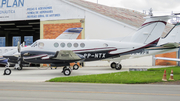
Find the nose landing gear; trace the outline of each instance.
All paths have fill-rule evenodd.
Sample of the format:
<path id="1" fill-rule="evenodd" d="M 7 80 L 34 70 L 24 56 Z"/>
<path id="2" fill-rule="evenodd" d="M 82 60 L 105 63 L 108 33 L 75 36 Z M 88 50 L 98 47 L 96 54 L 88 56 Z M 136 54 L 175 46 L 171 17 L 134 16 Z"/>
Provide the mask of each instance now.
<path id="1" fill-rule="evenodd" d="M 6 68 L 4 71 L 4 74 L 2 75 L 10 75 L 11 73 L 11 69 L 9 69 L 9 65 L 11 64 L 7 63 Z"/>

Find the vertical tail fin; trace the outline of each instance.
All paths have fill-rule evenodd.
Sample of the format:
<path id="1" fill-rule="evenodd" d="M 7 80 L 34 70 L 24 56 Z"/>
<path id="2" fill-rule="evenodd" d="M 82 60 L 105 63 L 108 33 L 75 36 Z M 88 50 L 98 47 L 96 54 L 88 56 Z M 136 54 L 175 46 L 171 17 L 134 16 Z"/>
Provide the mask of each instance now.
<path id="1" fill-rule="evenodd" d="M 158 43 L 158 45 L 162 45 L 168 43 L 176 43 L 174 42 L 179 43 L 180 41 L 180 23 L 177 23 L 169 32 L 165 37 L 160 39 Z"/>
<path id="2" fill-rule="evenodd" d="M 68 29 L 58 36 L 56 39 L 76 39 L 79 35 L 83 29 L 84 28 L 70 28 Z"/>
<path id="3" fill-rule="evenodd" d="M 160 37 L 164 30 L 168 19 L 175 17 L 172 15 L 168 16 L 159 16 L 145 17 L 146 20 L 139 30 L 135 33 L 131 40 L 131 42 L 146 44 L 148 44 L 155 41 L 156 40 Z"/>

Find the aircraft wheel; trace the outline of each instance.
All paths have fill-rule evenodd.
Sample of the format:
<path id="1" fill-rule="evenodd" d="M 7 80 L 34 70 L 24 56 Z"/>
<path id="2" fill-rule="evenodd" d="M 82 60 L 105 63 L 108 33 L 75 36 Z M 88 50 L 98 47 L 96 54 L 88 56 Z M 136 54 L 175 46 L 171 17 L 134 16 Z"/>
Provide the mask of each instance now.
<path id="1" fill-rule="evenodd" d="M 73 67 L 73 70 L 78 70 L 79 68 L 79 67 L 76 63 Z"/>
<path id="2" fill-rule="evenodd" d="M 63 72 L 65 76 L 69 76 L 71 74 L 71 70 L 67 68 L 65 68 Z"/>
<path id="3" fill-rule="evenodd" d="M 11 73 L 11 69 L 7 68 L 4 70 L 4 75 L 10 75 Z"/>
<path id="4" fill-rule="evenodd" d="M 122 66 L 121 64 L 117 64 L 116 68 L 114 69 L 118 70 L 121 70 Z"/>
<path id="5" fill-rule="evenodd" d="M 118 65 L 114 62 L 111 63 L 111 67 L 112 69 L 116 68 L 116 65 Z"/>

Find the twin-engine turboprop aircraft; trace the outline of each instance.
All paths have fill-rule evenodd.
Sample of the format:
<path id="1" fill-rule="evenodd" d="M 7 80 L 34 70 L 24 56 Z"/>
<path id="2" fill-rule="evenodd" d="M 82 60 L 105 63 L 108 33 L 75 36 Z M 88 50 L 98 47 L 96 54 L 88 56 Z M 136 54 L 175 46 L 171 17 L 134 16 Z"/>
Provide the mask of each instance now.
<path id="1" fill-rule="evenodd" d="M 5 58 L 0 59 L 1 60 L 0 62 L 4 62 L 3 63 L 8 65 L 11 64 L 17 64 L 14 66 L 16 66 L 15 68 L 19 70 L 22 70 L 22 66 L 24 66 L 21 64 L 27 64 L 27 62 L 22 61 L 18 61 L 22 58 L 19 57 L 19 54 L 16 46 L 16 49 L 14 49 L 11 51 L 4 53 L 3 55 Z M 84 28 L 69 28 L 66 30 L 55 39 L 77 39 L 77 38 L 83 29 Z M 24 43 L 20 45 L 18 44 L 19 46 L 18 47 L 22 48 L 25 47 Z M 29 47 L 28 45 L 27 47 Z M 16 54 L 17 52 L 18 54 Z"/>
<path id="2" fill-rule="evenodd" d="M 42 39 L 38 40 L 28 47 L 24 47 L 20 50 L 20 46 L 18 50 L 20 58 L 19 61 L 24 61 L 30 63 L 47 64 L 51 64 L 51 66 L 64 66 L 63 71 L 64 75 L 69 75 L 71 74 L 71 70 L 69 66 L 70 63 L 75 62 L 80 62 L 93 61 L 105 59 L 115 57 L 117 57 L 142 51 L 142 49 L 150 47 L 159 40 L 160 37 L 165 27 L 167 20 L 174 17 L 174 16 L 170 15 L 172 16 L 154 16 L 144 18 L 146 19 L 146 20 L 142 26 L 134 35 L 128 42 L 124 42 L 107 40 L 86 40 L 82 39 L 80 40 L 58 39 Z M 4 72 L 5 75 L 9 75 L 12 71 L 8 68 L 6 68 Z M 117 68 L 121 69 L 121 64 L 120 66 L 118 63 Z M 5 58 L 9 58 L 5 55 L 4 56 Z"/>

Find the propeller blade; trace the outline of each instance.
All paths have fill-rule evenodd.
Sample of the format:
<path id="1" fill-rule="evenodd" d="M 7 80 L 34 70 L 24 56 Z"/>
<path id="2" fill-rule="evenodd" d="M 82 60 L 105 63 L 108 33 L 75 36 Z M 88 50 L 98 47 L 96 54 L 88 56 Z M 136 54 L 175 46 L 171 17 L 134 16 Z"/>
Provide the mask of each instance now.
<path id="1" fill-rule="evenodd" d="M 17 48 L 19 53 L 20 53 L 20 42 L 18 40 L 18 44 Z"/>
<path id="2" fill-rule="evenodd" d="M 22 45 L 22 47 L 25 47 L 25 42 L 23 42 Z"/>

